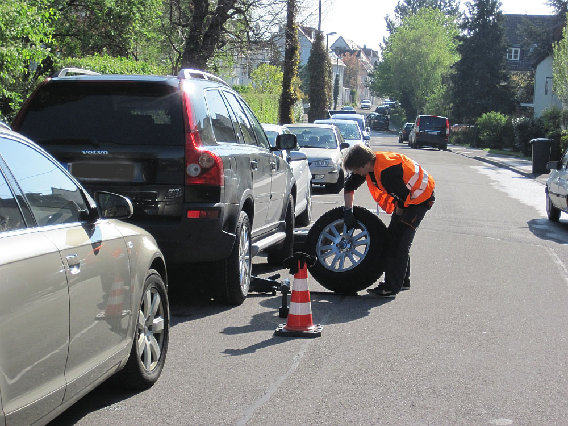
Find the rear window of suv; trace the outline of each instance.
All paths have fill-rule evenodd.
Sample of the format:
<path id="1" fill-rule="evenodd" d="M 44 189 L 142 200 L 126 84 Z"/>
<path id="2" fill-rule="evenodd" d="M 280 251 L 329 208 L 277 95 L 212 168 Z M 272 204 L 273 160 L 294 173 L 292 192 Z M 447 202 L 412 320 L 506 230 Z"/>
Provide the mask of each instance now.
<path id="1" fill-rule="evenodd" d="M 445 130 L 446 126 L 446 118 L 438 116 L 420 116 L 420 130 Z"/>
<path id="2" fill-rule="evenodd" d="M 96 147 L 100 144 L 135 145 L 181 145 L 185 143 L 181 96 L 177 87 L 147 82 L 81 82 L 77 84 L 67 81 L 63 83 L 52 82 L 41 88 L 31 100 L 19 131 L 42 145 L 72 143 L 86 143 Z"/>

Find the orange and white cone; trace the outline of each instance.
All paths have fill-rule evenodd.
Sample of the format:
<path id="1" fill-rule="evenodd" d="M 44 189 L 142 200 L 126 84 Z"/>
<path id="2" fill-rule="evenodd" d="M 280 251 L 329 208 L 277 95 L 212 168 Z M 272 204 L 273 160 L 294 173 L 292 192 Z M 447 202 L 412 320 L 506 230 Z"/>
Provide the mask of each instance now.
<path id="1" fill-rule="evenodd" d="M 289 311 L 286 324 L 280 324 L 276 330 L 275 335 L 283 336 L 302 337 L 317 337 L 321 336 L 322 326 L 313 324 L 311 308 L 311 304 L 310 293 L 308 287 L 308 281 L 307 266 L 305 261 L 298 259 L 298 269 L 294 276 L 294 280 L 292 288 Z"/>

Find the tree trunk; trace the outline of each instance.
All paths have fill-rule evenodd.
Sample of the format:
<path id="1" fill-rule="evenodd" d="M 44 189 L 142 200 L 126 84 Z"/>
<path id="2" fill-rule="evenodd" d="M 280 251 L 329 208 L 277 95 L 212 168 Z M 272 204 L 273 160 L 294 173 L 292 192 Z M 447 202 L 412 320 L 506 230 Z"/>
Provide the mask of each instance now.
<path id="1" fill-rule="evenodd" d="M 282 92 L 280 100 L 279 115 L 279 120 L 280 124 L 288 124 L 293 122 L 293 107 L 297 99 L 296 94 L 292 86 L 292 82 L 297 73 L 299 58 L 298 33 L 295 23 L 296 7 L 296 0 L 287 0 L 287 20 L 285 36 L 285 51 L 283 77 Z"/>

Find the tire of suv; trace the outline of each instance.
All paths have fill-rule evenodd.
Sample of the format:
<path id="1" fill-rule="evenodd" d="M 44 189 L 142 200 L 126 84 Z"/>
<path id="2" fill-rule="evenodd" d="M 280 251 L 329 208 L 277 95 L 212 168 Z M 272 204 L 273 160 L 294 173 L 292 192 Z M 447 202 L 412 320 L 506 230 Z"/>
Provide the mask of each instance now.
<path id="1" fill-rule="evenodd" d="M 295 226 L 300 227 L 304 227 L 309 225 L 311 221 L 312 213 L 311 189 L 311 182 L 310 182 L 307 189 L 306 194 L 306 208 L 298 217 L 295 222 Z"/>
<path id="2" fill-rule="evenodd" d="M 373 284 L 381 275 L 384 271 L 386 262 L 387 232 L 387 227 L 375 214 L 364 208 L 354 205 L 353 212 L 358 222 L 358 226 L 351 231 L 346 231 L 344 224 L 343 207 L 338 207 L 329 211 L 320 217 L 312 226 L 308 234 L 305 245 L 306 252 L 318 259 L 309 269 L 314 278 L 324 287 L 335 292 L 345 294 L 353 294 Z"/>
<path id="3" fill-rule="evenodd" d="M 546 197 L 546 208 L 547 216 L 550 221 L 557 222 L 559 221 L 561 213 L 560 209 L 554 207 L 552 203 L 548 194 L 547 192 Z"/>
<path id="4" fill-rule="evenodd" d="M 152 386 L 158 379 L 162 371 L 165 362 L 169 339 L 169 308 L 167 292 L 162 278 L 156 270 L 150 270 L 145 281 L 142 297 L 139 303 L 138 312 L 135 313 L 136 321 L 135 331 L 130 355 L 125 367 L 111 380 L 119 386 L 135 390 L 145 390 Z M 145 344 L 139 345 L 142 338 Z"/>
<path id="5" fill-rule="evenodd" d="M 281 265 L 285 259 L 293 255 L 294 237 L 295 217 L 294 213 L 295 207 L 293 195 L 289 194 L 285 217 L 286 225 L 286 236 L 283 242 L 272 248 L 267 250 L 267 262 L 271 265 Z"/>
<path id="6" fill-rule="evenodd" d="M 251 234 L 249 218 L 245 212 L 241 211 L 238 218 L 235 232 L 236 236 L 235 242 L 231 253 L 227 259 L 221 261 L 223 268 L 222 286 L 219 299 L 223 303 L 227 305 L 236 306 L 242 304 L 248 295 L 250 284 L 252 265 L 252 257 Z"/>

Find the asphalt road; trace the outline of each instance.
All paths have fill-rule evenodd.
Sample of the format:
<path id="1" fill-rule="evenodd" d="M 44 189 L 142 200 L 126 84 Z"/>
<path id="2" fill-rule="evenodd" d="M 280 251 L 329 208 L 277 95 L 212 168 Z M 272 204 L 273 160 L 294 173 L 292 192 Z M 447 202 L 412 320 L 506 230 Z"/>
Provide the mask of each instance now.
<path id="1" fill-rule="evenodd" d="M 560 224 L 550 224 L 539 209 L 526 200 L 538 197 L 538 185 L 512 173 L 504 176 L 493 166 L 451 153 L 432 149 L 412 150 L 398 143 L 395 134 L 373 132 L 372 148 L 401 151 L 421 163 L 435 177 L 437 202 L 422 223 L 412 248 L 412 288 L 393 299 L 379 299 L 362 292 L 355 296 L 335 296 L 309 277 L 314 322 L 324 325 L 322 336 L 315 339 L 283 338 L 272 334 L 279 323 L 280 296 L 251 294 L 242 306 L 230 309 L 197 297 L 179 295 L 171 300 L 172 324 L 168 357 L 162 377 L 152 389 L 138 394 L 125 393 L 106 384 L 98 388 L 53 422 L 53 424 L 187 425 L 426 424 L 564 424 L 568 416 L 567 330 L 568 326 L 568 220 L 564 215 Z M 313 202 L 315 218 L 331 208 L 342 205 L 342 195 L 316 191 Z M 261 256 L 255 260 L 255 273 L 264 276 L 277 272 L 288 278 L 287 271 L 269 269 Z M 363 186 L 356 192 L 355 203 L 373 209 L 374 203 Z M 387 222 L 388 215 L 378 215 Z"/>

